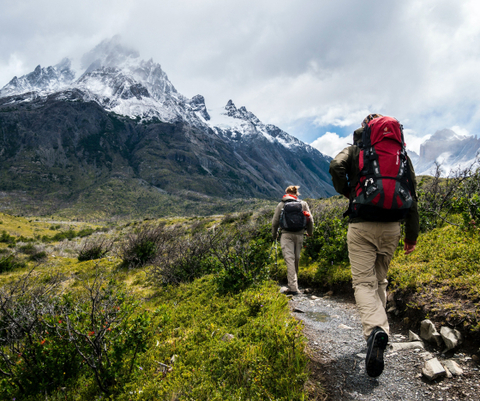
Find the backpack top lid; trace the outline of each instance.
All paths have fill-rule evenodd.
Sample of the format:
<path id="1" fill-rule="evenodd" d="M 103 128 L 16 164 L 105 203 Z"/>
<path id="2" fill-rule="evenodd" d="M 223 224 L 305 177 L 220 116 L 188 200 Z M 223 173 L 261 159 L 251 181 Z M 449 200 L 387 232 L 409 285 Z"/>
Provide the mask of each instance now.
<path id="1" fill-rule="evenodd" d="M 373 146 L 379 142 L 387 138 L 395 141 L 399 143 L 403 146 L 404 144 L 402 129 L 401 125 L 394 117 L 383 116 L 378 118 L 373 119 L 368 123 L 368 127 L 369 128 L 365 127 L 364 132 L 363 144 L 366 146 Z M 369 135 L 367 135 L 369 131 Z"/>

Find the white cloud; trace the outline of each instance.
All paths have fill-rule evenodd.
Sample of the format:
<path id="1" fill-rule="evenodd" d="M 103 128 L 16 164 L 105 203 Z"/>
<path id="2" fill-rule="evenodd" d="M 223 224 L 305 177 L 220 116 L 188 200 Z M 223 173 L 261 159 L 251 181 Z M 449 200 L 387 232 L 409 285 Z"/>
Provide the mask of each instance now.
<path id="1" fill-rule="evenodd" d="M 331 157 L 335 157 L 341 150 L 348 146 L 348 143 L 352 144 L 352 137 L 340 137 L 335 133 L 330 132 L 326 132 L 324 135 L 318 138 L 309 145 L 317 149 L 322 153 L 327 155 Z"/>
<path id="2" fill-rule="evenodd" d="M 187 97 L 203 93 L 210 108 L 224 105 L 231 97 L 237 105 L 244 105 L 266 123 L 288 126 L 302 119 L 310 119 L 317 130 L 354 129 L 368 113 L 375 112 L 395 116 L 414 132 L 421 133 L 411 141 L 417 147 L 420 140 L 440 129 L 457 126 L 474 134 L 480 130 L 480 46 L 480 3 L 476 0 L 409 0 L 392 2 L 381 0 L 338 0 L 334 2 L 303 0 L 244 0 L 240 2 L 227 2 L 220 0 L 86 0 L 79 2 L 52 0 L 24 0 L 15 2 L 3 2 L 0 18 L 0 88 L 15 75 L 20 76 L 33 70 L 36 65 L 54 65 L 66 56 L 79 57 L 104 39 L 119 34 L 146 59 L 151 57 L 162 66 L 177 89 Z"/>
<path id="3" fill-rule="evenodd" d="M 471 136 L 468 130 L 464 128 L 457 125 L 458 126 L 454 126 L 450 129 L 453 131 L 457 134 L 461 136 Z"/>

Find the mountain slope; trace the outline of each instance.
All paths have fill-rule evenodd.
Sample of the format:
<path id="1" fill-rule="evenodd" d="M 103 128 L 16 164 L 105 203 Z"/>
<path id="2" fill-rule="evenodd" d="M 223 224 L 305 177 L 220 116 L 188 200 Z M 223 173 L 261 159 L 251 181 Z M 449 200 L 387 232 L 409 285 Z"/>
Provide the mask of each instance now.
<path id="1" fill-rule="evenodd" d="M 305 197 L 325 197 L 335 194 L 328 173 L 329 158 L 274 126 L 264 124 L 244 107 L 237 109 L 231 100 L 223 109 L 207 110 L 203 97 L 198 95 L 190 100 L 178 93 L 158 64 L 139 60 L 136 54 L 113 45 L 115 53 L 105 54 L 98 48 L 85 59 L 95 58 L 76 81 L 69 62 L 64 60 L 59 66 L 45 68 L 37 67 L 34 74 L 12 79 L 0 92 L 0 186 L 4 210 L 28 209 L 31 213 L 51 213 L 81 205 L 85 212 L 100 208 L 103 215 L 130 214 L 133 207 L 140 214 L 149 210 L 153 213 L 165 215 L 166 211 L 155 205 L 167 199 L 176 203 L 176 207 L 170 207 L 170 212 L 183 213 L 178 207 L 186 200 L 221 204 L 218 199 L 277 199 L 288 185 L 299 184 Z M 127 199 L 134 204 L 131 209 L 125 205 Z M 112 47 L 110 43 L 105 43 L 99 48 Z"/>
<path id="2" fill-rule="evenodd" d="M 473 136 L 458 135 L 453 131 L 449 129 L 445 129 L 434 132 L 436 133 L 421 145 L 419 155 L 414 154 L 412 160 L 415 170 L 418 175 L 432 175 L 435 171 L 435 163 L 440 164 L 444 176 L 448 175 L 456 170 L 470 167 L 474 163 L 476 158 L 480 153 L 480 140 Z"/>

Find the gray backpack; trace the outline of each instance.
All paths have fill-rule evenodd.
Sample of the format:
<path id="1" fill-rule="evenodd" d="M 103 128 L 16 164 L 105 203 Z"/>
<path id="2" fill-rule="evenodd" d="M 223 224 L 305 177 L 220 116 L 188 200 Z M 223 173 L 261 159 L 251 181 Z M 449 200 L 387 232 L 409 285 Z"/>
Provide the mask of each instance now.
<path id="1" fill-rule="evenodd" d="M 282 230 L 294 232 L 299 231 L 306 228 L 307 224 L 307 216 L 303 213 L 302 202 L 297 200 L 289 200 L 284 202 L 285 203 L 280 216 L 279 224 Z"/>

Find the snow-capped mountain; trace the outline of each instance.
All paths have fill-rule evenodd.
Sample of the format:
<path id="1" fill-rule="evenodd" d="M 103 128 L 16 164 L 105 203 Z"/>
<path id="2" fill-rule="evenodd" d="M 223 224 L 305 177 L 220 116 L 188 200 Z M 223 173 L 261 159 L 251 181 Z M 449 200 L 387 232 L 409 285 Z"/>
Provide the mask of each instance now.
<path id="1" fill-rule="evenodd" d="M 118 37 L 103 42 L 83 57 L 81 71 L 74 71 L 70 60 L 64 59 L 60 64 L 45 68 L 38 66 L 35 71 L 19 78 L 15 77 L 0 90 L 0 132 L 3 136 L 0 146 L 0 191 L 25 190 L 56 194 L 55 198 L 64 191 L 69 201 L 106 187 L 113 180 L 139 180 L 157 193 L 179 195 L 187 193 L 228 198 L 243 197 L 277 199 L 288 185 L 301 185 L 304 197 L 327 197 L 335 194 L 328 171 L 330 158 L 273 125 L 265 124 L 244 107 L 237 108 L 231 99 L 223 108 L 208 108 L 202 95 L 189 99 L 178 92 L 158 63 L 142 60 L 137 52 L 121 45 Z"/>
<path id="2" fill-rule="evenodd" d="M 84 101 L 94 101 L 108 111 L 133 118 L 149 120 L 156 118 L 164 122 L 185 121 L 195 126 L 212 128 L 218 135 L 236 139 L 255 133 L 263 135 L 271 142 L 277 142 L 287 147 L 310 146 L 273 126 L 266 125 L 244 107 L 237 109 L 231 99 L 223 109 L 207 110 L 203 96 L 199 95 L 189 99 L 177 92 L 160 65 L 152 60 L 147 61 L 141 60 L 138 52 L 123 46 L 120 37 L 116 36 L 110 40 L 105 40 L 82 57 L 83 71 L 75 81 L 76 74 L 71 68 L 71 61 L 66 58 L 56 66 L 43 68 L 39 64 L 33 72 L 19 78 L 15 77 L 0 90 L 0 97 L 24 95 L 30 93 L 22 101 L 39 97 L 43 98 L 54 93 L 78 90 Z"/>
<path id="3" fill-rule="evenodd" d="M 456 171 L 470 167 L 475 162 L 476 158 L 480 153 L 480 140 L 473 136 L 460 135 L 449 129 L 444 129 L 438 131 L 420 146 L 420 152 L 419 156 L 410 151 L 409 153 L 417 175 L 433 175 L 435 172 L 435 167 L 436 163 L 440 164 L 443 176 L 447 176 Z"/>

